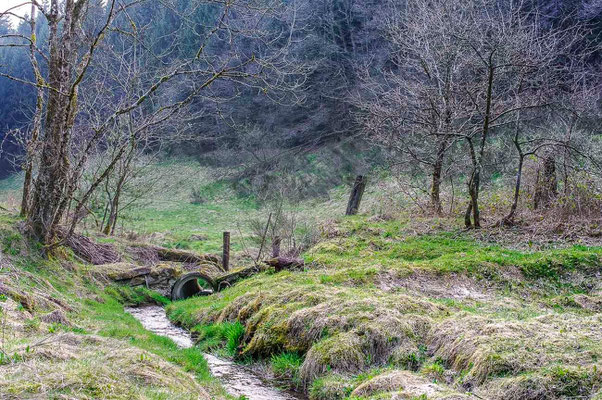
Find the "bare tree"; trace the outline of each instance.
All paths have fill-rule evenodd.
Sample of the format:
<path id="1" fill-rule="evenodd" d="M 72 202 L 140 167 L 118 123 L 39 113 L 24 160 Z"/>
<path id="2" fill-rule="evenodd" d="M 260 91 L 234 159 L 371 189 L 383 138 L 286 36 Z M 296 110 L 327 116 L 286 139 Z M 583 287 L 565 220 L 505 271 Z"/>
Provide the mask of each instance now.
<path id="1" fill-rule="evenodd" d="M 265 29 L 270 15 L 274 15 L 279 9 L 278 5 L 260 1 L 211 1 L 212 5 L 221 8 L 212 21 L 213 26 L 196 33 L 196 52 L 187 59 L 165 62 L 169 57 L 159 60 L 152 79 L 144 81 L 144 90 L 136 92 L 135 96 L 115 98 L 113 108 L 102 113 L 99 119 L 87 124 L 83 123 L 78 93 L 91 69 L 97 52 L 102 51 L 102 41 L 110 31 L 136 38 L 138 33 L 136 22 L 130 18 L 130 11 L 139 6 L 140 1 L 110 0 L 104 7 L 87 0 L 52 0 L 46 5 L 33 0 L 26 3 L 45 18 L 49 28 L 48 43 L 38 44 L 35 37 L 35 12 L 29 18 L 32 36 L 16 35 L 17 44 L 27 42 L 36 78 L 35 82 L 23 81 L 38 88 L 38 100 L 45 96 L 46 102 L 36 108 L 31 138 L 28 149 L 23 207 L 33 236 L 42 241 L 49 251 L 59 243 L 57 239 L 70 235 L 84 214 L 87 201 L 109 175 L 131 147 L 128 141 L 123 142 L 111 160 L 79 198 L 75 198 L 86 162 L 94 150 L 136 110 L 154 103 L 170 83 L 191 77 L 186 95 L 153 107 L 153 116 L 141 126 L 133 127 L 136 132 L 148 130 L 174 116 L 183 107 L 202 94 L 208 97 L 221 97 L 209 89 L 219 81 L 256 86 L 273 96 L 281 86 L 298 87 L 303 81 L 296 78 L 296 71 L 284 70 L 290 63 L 283 49 L 290 39 L 285 28 L 271 33 Z M 166 2 L 165 6 L 183 21 L 182 27 L 187 27 L 187 15 Z M 60 227 L 71 208 L 73 216 L 69 228 L 63 232 Z M 43 77 L 37 64 L 41 60 L 46 62 L 47 77 Z M 118 17 L 131 24 L 115 25 Z M 221 46 L 219 53 L 211 50 L 217 43 Z M 257 43 L 249 48 L 249 41 Z"/>
<path id="2" fill-rule="evenodd" d="M 484 161 L 487 156 L 487 144 L 495 133 L 511 132 L 514 125 L 514 144 L 519 153 L 519 165 L 524 155 L 517 145 L 522 128 L 521 117 L 533 118 L 531 111 L 541 111 L 553 105 L 555 96 L 565 87 L 572 87 L 572 63 L 566 63 L 566 58 L 580 59 L 578 54 L 571 54 L 575 43 L 579 41 L 581 34 L 578 25 L 565 28 L 543 28 L 537 12 L 525 12 L 522 3 L 475 2 L 457 35 L 459 42 L 465 46 L 470 61 L 465 92 L 473 107 L 470 130 L 465 136 L 472 166 L 468 186 L 470 201 L 465 214 L 465 226 L 480 227 L 479 196 Z M 519 177 L 516 184 L 520 186 Z"/>
<path id="3" fill-rule="evenodd" d="M 456 20 L 450 17 L 454 3 L 436 2 L 436 8 L 431 2 L 420 1 L 400 4 L 391 1 L 392 15 L 387 23 L 387 38 L 392 46 L 392 65 L 383 77 L 370 75 L 370 64 L 364 68 L 364 88 L 372 96 L 360 96 L 356 103 L 360 110 L 359 117 L 363 129 L 380 144 L 391 150 L 399 157 L 406 157 L 409 163 L 422 165 L 430 169 L 431 180 L 429 197 L 432 209 L 438 213 L 442 212 L 440 194 L 445 157 L 449 148 L 461 133 L 468 117 L 462 91 L 465 57 L 462 47 L 452 32 Z M 395 163 L 403 162 L 400 158 Z"/>
<path id="4" fill-rule="evenodd" d="M 377 141 L 405 158 L 412 168 L 421 164 L 431 170 L 430 201 L 434 210 L 441 211 L 440 191 L 441 177 L 446 154 L 450 147 L 460 141 L 465 143 L 469 170 L 467 184 L 469 203 L 465 213 L 465 226 L 477 228 L 481 226 L 479 199 L 484 168 L 489 154 L 489 143 L 497 136 L 503 141 L 506 136 L 510 137 L 519 154 L 519 176 L 525 157 L 541 148 L 549 147 L 553 141 L 529 138 L 525 144 L 521 138 L 529 120 L 539 117 L 554 104 L 559 93 L 575 87 L 575 65 L 581 65 L 584 58 L 583 51 L 574 49 L 584 35 L 579 26 L 572 25 L 561 28 L 547 28 L 541 23 L 537 11 L 528 12 L 522 3 L 479 0 L 456 2 L 439 0 L 414 2 L 396 1 L 391 3 L 392 17 L 389 23 L 387 38 L 392 45 L 394 62 L 384 74 L 374 73 L 369 64 L 364 70 L 365 82 L 362 94 L 355 103 L 359 109 L 359 119 L 364 131 Z M 533 147 L 524 152 L 521 143 Z"/>

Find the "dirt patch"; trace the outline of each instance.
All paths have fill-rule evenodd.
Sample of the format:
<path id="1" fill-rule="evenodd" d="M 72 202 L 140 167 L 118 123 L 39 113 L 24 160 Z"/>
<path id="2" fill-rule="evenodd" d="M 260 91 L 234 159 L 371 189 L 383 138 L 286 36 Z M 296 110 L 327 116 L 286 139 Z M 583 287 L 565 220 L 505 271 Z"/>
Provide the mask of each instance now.
<path id="1" fill-rule="evenodd" d="M 417 295 L 438 298 L 485 300 L 492 299 L 495 295 L 494 291 L 496 287 L 490 282 L 480 282 L 465 275 L 461 275 L 456 273 L 443 274 L 439 274 L 422 271 L 414 271 L 412 274 L 400 277 L 394 272 L 385 273 L 380 275 L 377 283 L 379 288 L 387 293 L 401 288 Z"/>

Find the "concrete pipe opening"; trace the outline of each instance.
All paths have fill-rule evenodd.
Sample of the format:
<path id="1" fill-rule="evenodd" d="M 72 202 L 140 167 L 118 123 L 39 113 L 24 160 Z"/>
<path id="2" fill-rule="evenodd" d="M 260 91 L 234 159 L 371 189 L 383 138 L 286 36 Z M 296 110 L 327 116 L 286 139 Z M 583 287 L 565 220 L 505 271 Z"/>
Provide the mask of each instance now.
<path id="1" fill-rule="evenodd" d="M 203 296 L 213 294 L 216 290 L 214 281 L 207 275 L 197 272 L 191 272 L 181 276 L 173 285 L 171 293 L 172 300 L 180 300 L 195 296 Z"/>

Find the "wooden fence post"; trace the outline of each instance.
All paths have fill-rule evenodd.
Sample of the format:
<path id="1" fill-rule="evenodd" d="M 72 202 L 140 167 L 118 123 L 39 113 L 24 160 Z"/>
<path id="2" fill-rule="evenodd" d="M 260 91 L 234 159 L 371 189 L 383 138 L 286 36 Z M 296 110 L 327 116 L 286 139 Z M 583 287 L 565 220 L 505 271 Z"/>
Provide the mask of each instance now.
<path id="1" fill-rule="evenodd" d="M 272 241 L 272 257 L 275 258 L 279 257 L 280 255 L 281 239 L 279 236 L 275 236 Z"/>
<path id="2" fill-rule="evenodd" d="M 223 232 L 223 248 L 222 263 L 224 271 L 228 271 L 229 269 L 230 247 L 230 232 L 225 231 L 227 232 Z"/>
<path id="3" fill-rule="evenodd" d="M 358 212 L 364 191 L 366 186 L 367 180 L 363 175 L 357 175 L 353 188 L 350 195 L 346 211 L 346 215 L 354 215 Z"/>
<path id="4" fill-rule="evenodd" d="M 272 216 L 272 213 L 270 212 L 266 226 L 262 236 L 261 246 L 260 247 L 255 263 L 256 264 L 258 263 L 262 253 L 265 243 L 265 241 L 270 224 Z"/>

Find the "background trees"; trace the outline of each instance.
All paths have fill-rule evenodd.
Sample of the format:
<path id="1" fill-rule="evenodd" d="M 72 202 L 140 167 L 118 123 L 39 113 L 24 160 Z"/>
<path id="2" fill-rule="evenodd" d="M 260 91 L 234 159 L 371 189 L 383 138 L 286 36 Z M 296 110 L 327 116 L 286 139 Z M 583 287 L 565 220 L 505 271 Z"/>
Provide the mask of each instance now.
<path id="1" fill-rule="evenodd" d="M 395 8 L 403 10 L 400 18 L 389 21 L 387 37 L 391 44 L 394 67 L 388 69 L 384 75 L 371 73 L 368 67 L 365 88 L 356 101 L 359 122 L 367 134 L 396 155 L 398 163 L 408 162 L 429 167 L 432 176 L 430 187 L 431 206 L 437 211 L 441 210 L 440 191 L 442 167 L 451 142 L 461 144 L 465 151 L 453 155 L 454 162 L 464 159 L 469 165 L 466 177 L 469 200 L 465 215 L 465 226 L 480 227 L 479 197 L 486 165 L 494 155 L 489 149 L 493 142 L 506 148 L 512 142 L 518 158 L 514 199 L 511 209 L 504 221 L 508 224 L 513 222 L 518 200 L 524 159 L 529 155 L 545 157 L 537 196 L 549 203 L 554 191 L 554 157 L 549 155 L 550 149 L 562 147 L 567 152 L 578 151 L 579 144 L 559 139 L 546 116 L 568 111 L 571 107 L 563 99 L 584 87 L 599 88 L 599 76 L 592 75 L 588 62 L 597 49 L 588 43 L 586 26 L 575 21 L 565 22 L 560 26 L 548 23 L 540 16 L 540 9 L 527 9 L 523 3 L 478 1 L 467 2 L 423 1 L 393 3 Z M 590 103 L 590 114 L 597 107 Z M 587 98 L 597 98 L 591 91 Z M 530 150 L 524 151 L 524 145 L 530 145 Z"/>
<path id="2" fill-rule="evenodd" d="M 122 203 L 121 193 L 138 168 L 167 154 L 195 155 L 202 162 L 234 166 L 231 179 L 244 181 L 255 190 L 261 190 L 281 172 L 300 175 L 315 168 L 305 154 L 318 151 L 330 169 L 324 185 L 297 185 L 302 189 L 335 186 L 346 176 L 377 165 L 394 166 L 396 173 L 412 175 L 433 212 L 444 212 L 446 182 L 465 191 L 465 226 L 480 227 L 480 194 L 495 175 L 511 179 L 512 193 L 504 224 L 514 223 L 523 187 L 523 173 L 534 159 L 542 159 L 537 186 L 537 207 L 553 204 L 555 191 L 567 196 L 574 174 L 593 173 L 599 164 L 595 143 L 600 104 L 599 45 L 602 8 L 591 2 L 508 1 L 298 0 L 282 4 L 268 0 L 225 2 L 194 0 L 158 2 L 65 0 L 41 4 L 34 1 L 20 23 L 10 26 L 6 11 L 0 19 L 0 93 L 5 100 L 0 106 L 4 154 L 17 154 L 12 161 L 25 171 L 22 207 L 34 235 L 51 247 L 67 225 L 67 236 L 84 216 L 95 211 L 105 233 L 113 230 Z"/>
<path id="3" fill-rule="evenodd" d="M 109 176 L 123 157 L 130 157 L 140 139 L 139 133 L 151 130 L 175 115 L 197 97 L 218 100 L 228 95 L 226 86 L 213 93 L 209 87 L 222 80 L 231 87 L 242 84 L 276 93 L 281 89 L 298 86 L 296 71 L 288 69 L 283 49 L 291 42 L 286 25 L 279 19 L 277 4 L 246 2 L 167 4 L 161 8 L 173 25 L 164 32 L 153 32 L 147 12 L 139 2 L 124 2 L 113 0 L 104 5 L 84 0 L 52 0 L 47 5 L 31 1 L 31 16 L 22 18 L 30 25 L 29 34 L 5 34 L 3 47 L 28 47 L 34 79 L 27 81 L 6 73 L 6 77 L 35 87 L 38 93 L 25 160 L 26 175 L 22 211 L 27 217 L 31 234 L 51 248 L 57 243 L 57 238 L 71 235 L 90 197 Z M 100 146 L 112 147 L 114 132 L 124 132 L 128 139 L 119 142 L 111 160 L 79 198 L 74 197 L 80 186 L 83 170 L 93 150 Z M 109 101 L 103 96 L 89 100 L 92 112 L 82 112 L 78 93 L 91 73 L 103 81 L 91 81 L 92 93 L 94 85 L 113 88 Z M 127 36 L 132 44 L 121 46 L 120 50 L 110 55 L 117 63 L 105 69 L 105 76 L 97 76 L 97 52 L 112 52 L 120 44 L 109 38 L 109 46 L 103 47 L 103 40 L 108 36 Z M 36 13 L 47 22 L 49 32 L 47 40 L 40 45 L 36 36 Z M 142 125 L 133 126 L 136 118 L 131 114 L 140 111 L 150 115 Z M 59 228 L 72 208 L 71 223 L 66 233 Z M 137 67 L 139 57 L 154 58 L 153 62 L 144 64 L 144 73 Z M 186 88 L 175 94 L 168 92 L 175 84 L 186 82 Z M 199 10 L 203 11 L 206 25 L 194 19 Z M 177 42 L 180 46 L 168 47 L 171 42 Z M 43 71 L 39 66 L 42 60 L 46 67 Z M 126 83 L 122 85 L 122 75 L 126 75 Z M 267 28 L 280 25 L 273 30 Z"/>

